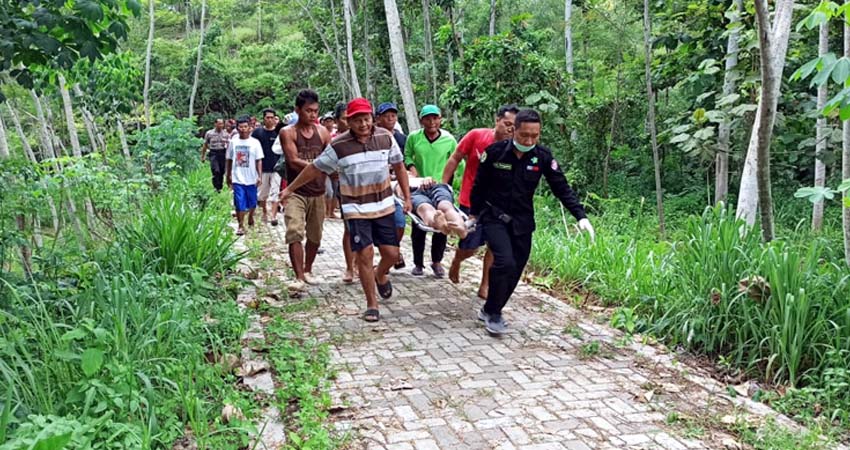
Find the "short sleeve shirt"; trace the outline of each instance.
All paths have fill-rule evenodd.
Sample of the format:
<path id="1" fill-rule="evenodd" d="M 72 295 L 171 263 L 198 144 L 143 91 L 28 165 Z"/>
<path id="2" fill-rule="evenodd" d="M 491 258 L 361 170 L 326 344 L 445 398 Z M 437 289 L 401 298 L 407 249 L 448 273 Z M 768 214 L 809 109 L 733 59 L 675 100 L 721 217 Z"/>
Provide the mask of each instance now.
<path id="1" fill-rule="evenodd" d="M 223 151 L 227 149 L 230 138 L 230 133 L 223 129 L 217 132 L 214 128 L 205 132 L 204 141 L 210 151 Z"/>
<path id="2" fill-rule="evenodd" d="M 259 141 L 254 138 L 242 139 L 237 137 L 230 140 L 226 158 L 232 160 L 231 179 L 234 184 L 249 185 L 253 185 L 257 182 L 259 175 L 256 170 L 256 161 L 264 159 L 263 151 Z"/>
<path id="3" fill-rule="evenodd" d="M 373 128 L 373 133 L 365 143 L 360 143 L 349 130 L 336 136 L 326 148 L 313 162 L 316 168 L 328 175 L 338 171 L 339 177 L 342 213 L 348 219 L 373 219 L 387 216 L 395 212 L 395 206 L 390 179 L 389 165 L 403 163 L 403 155 L 392 133 L 382 128 Z"/>
<path id="4" fill-rule="evenodd" d="M 276 164 L 280 156 L 273 151 L 274 142 L 278 138 L 279 132 L 277 129 L 268 130 L 263 127 L 261 127 L 254 130 L 251 136 L 259 141 L 264 155 L 262 166 L 263 172 L 268 173 L 273 172 Z"/>
<path id="5" fill-rule="evenodd" d="M 461 206 L 470 207 L 470 195 L 475 180 L 475 176 L 478 169 L 480 157 L 484 152 L 487 147 L 494 143 L 495 137 L 494 130 L 489 128 L 481 128 L 471 130 L 462 138 L 458 144 L 457 149 L 463 156 L 466 162 L 462 180 L 461 188 L 458 202 Z"/>
<path id="6" fill-rule="evenodd" d="M 420 129 L 408 136 L 405 147 L 404 156 L 404 161 L 406 166 L 413 165 L 420 177 L 430 177 L 436 180 L 440 180 L 447 161 L 457 146 L 457 142 L 453 136 L 447 131 L 441 129 L 440 134 L 435 141 L 430 141 L 425 134 L 423 130 Z"/>

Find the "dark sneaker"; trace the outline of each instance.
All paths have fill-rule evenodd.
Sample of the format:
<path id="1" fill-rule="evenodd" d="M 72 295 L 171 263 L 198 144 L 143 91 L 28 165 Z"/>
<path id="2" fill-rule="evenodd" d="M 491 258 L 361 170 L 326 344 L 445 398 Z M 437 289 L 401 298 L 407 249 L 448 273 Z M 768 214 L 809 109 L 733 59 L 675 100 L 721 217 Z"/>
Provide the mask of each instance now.
<path id="1" fill-rule="evenodd" d="M 445 277 L 446 273 L 445 269 L 443 268 L 441 264 L 437 263 L 433 263 L 431 266 L 433 272 L 435 277 L 441 279 Z"/>
<path id="2" fill-rule="evenodd" d="M 416 266 L 411 272 L 412 275 L 416 277 L 419 277 L 424 276 L 424 268 L 420 266 Z"/>
<path id="3" fill-rule="evenodd" d="M 499 336 L 508 333 L 507 325 L 502 319 L 501 315 L 497 316 L 489 316 L 485 321 L 485 328 L 488 333 L 493 336 Z"/>

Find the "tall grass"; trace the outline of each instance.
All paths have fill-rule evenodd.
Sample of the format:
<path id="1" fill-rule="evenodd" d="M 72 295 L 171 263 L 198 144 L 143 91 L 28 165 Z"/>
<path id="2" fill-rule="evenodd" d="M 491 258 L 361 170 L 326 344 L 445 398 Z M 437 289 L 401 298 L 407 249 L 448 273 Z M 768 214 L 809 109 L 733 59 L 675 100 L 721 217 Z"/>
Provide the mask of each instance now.
<path id="1" fill-rule="evenodd" d="M 146 264 L 151 265 L 154 271 L 161 273 L 179 273 L 188 267 L 199 268 L 210 274 L 223 271 L 233 266 L 241 256 L 234 253 L 232 247 L 235 240 L 228 226 L 229 218 L 220 214 L 211 214 L 207 208 L 199 208 L 187 202 L 183 195 L 176 192 L 153 199 L 144 205 L 141 212 L 141 220 L 134 221 L 118 230 L 118 240 L 126 252 L 140 252 L 145 258 Z"/>
<path id="2" fill-rule="evenodd" d="M 588 289 L 604 297 L 607 303 L 629 308 L 640 313 L 639 328 L 676 345 L 717 357 L 725 364 L 771 383 L 819 386 L 826 382 L 823 374 L 850 365 L 850 277 L 844 268 L 826 261 L 823 256 L 824 238 L 795 236 L 785 242 L 761 243 L 757 230 L 752 232 L 727 209 L 711 207 L 703 215 L 687 218 L 680 230 L 673 231 L 677 239 L 672 245 L 658 244 L 652 239 L 621 232 L 616 235 L 606 233 L 606 215 L 598 221 L 599 236 L 594 244 L 582 236 L 561 232 L 560 218 L 544 209 L 544 221 L 549 225 L 536 235 L 532 264 L 535 270 L 551 274 L 570 286 Z M 612 213 L 615 226 L 622 227 L 622 214 Z"/>

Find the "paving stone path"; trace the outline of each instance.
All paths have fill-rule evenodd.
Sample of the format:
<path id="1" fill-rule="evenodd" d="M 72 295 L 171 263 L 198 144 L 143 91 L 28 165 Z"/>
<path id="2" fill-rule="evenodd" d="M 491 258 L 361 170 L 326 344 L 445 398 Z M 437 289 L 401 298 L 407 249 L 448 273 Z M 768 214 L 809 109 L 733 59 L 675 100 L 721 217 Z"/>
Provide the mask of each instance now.
<path id="1" fill-rule="evenodd" d="M 337 430 L 348 435 L 349 448 L 400 450 L 459 449 L 652 449 L 739 448 L 733 436 L 705 424 L 707 416 L 722 419 L 775 415 L 770 409 L 741 397 L 730 398 L 725 387 L 708 378 L 697 368 L 675 361 L 675 356 L 659 347 L 624 340 L 622 335 L 595 318 L 523 283 L 506 308 L 505 316 L 513 331 L 500 339 L 488 336 L 474 314 L 483 303 L 475 296 L 480 270 L 479 260 L 468 260 L 459 286 L 430 275 L 419 278 L 410 275 L 412 259 L 409 236 L 402 245 L 409 267 L 391 273 L 395 295 L 381 304 L 381 322 L 368 324 L 359 317 L 366 304 L 359 284 L 343 284 L 340 280 L 344 266 L 341 249 L 342 221 L 326 221 L 322 253 L 313 270 L 325 280 L 303 295 L 318 299 L 318 307 L 303 317 L 319 337 L 329 342 L 336 375 L 331 391 L 335 407 L 332 419 Z M 278 245 L 276 261 L 284 265 L 283 227 L 267 228 Z M 700 431 L 688 433 L 670 417 L 686 418 Z M 451 262 L 452 250 L 448 250 L 445 263 Z"/>

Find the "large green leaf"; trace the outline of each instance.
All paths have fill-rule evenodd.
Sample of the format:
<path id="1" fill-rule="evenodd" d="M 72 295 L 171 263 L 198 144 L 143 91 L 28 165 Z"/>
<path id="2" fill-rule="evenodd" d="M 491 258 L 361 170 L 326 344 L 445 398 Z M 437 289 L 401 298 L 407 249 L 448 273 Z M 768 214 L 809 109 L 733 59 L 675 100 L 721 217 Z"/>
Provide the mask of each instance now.
<path id="1" fill-rule="evenodd" d="M 95 348 L 86 349 L 81 356 L 81 366 L 83 371 L 86 376 L 90 377 L 99 371 L 102 365 L 104 354 L 102 350 Z"/>
<path id="2" fill-rule="evenodd" d="M 838 59 L 833 67 L 831 75 L 833 82 L 843 85 L 845 85 L 850 77 L 850 60 L 846 57 L 842 57 Z"/>

